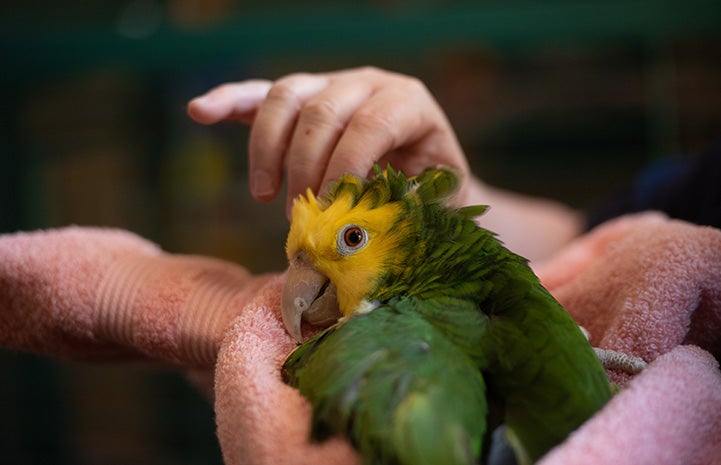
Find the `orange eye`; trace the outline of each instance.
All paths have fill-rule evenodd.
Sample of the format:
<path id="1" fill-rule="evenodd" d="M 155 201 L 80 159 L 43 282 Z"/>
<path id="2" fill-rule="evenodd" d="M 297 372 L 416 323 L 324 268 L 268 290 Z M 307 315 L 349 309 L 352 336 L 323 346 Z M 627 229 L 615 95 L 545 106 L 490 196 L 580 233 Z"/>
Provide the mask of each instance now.
<path id="1" fill-rule="evenodd" d="M 362 230 L 358 227 L 351 227 L 346 229 L 344 235 L 344 240 L 346 245 L 350 247 L 356 247 L 363 241 L 364 235 Z"/>
<path id="2" fill-rule="evenodd" d="M 351 224 L 346 226 L 339 232 L 336 245 L 339 253 L 346 256 L 352 254 L 364 246 L 368 240 L 367 232 L 361 227 L 356 225 Z"/>

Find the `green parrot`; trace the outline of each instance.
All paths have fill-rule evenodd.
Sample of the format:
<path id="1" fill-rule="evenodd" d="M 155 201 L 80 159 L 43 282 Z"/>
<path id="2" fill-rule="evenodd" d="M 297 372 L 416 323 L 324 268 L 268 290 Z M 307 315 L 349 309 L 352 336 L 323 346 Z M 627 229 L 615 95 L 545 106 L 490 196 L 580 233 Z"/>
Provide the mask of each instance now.
<path id="1" fill-rule="evenodd" d="M 484 205 L 453 209 L 446 202 L 460 182 L 456 171 L 446 168 L 429 169 L 414 177 L 376 166 L 374 178 L 366 180 L 346 174 L 318 199 L 309 191 L 295 200 L 286 247 L 289 265 L 282 294 L 282 317 L 288 332 L 302 343 L 302 321 L 328 327 L 292 351 L 283 365 L 283 380 L 298 389 L 313 405 L 312 435 L 317 441 L 332 435 L 345 435 L 360 453 L 365 464 L 477 464 L 485 461 L 492 431 L 501 423 L 518 462 L 525 465 L 536 461 L 602 407 L 611 397 L 610 383 L 594 351 L 573 319 L 540 283 L 525 259 L 509 251 L 493 233 L 478 226 L 473 219 L 485 211 Z"/>

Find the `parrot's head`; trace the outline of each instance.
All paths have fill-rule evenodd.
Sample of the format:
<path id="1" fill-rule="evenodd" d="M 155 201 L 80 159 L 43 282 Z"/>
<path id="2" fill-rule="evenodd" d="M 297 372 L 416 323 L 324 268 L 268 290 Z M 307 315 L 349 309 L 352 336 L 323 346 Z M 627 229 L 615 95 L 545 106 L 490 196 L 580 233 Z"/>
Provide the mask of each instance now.
<path id="1" fill-rule="evenodd" d="M 408 178 L 389 167 L 383 170 L 376 166 L 374 177 L 367 180 L 345 174 L 329 190 L 328 194 L 318 199 L 309 191 L 295 199 L 286 247 L 289 266 L 282 294 L 282 317 L 288 332 L 298 341 L 302 341 L 301 320 L 317 325 L 327 326 L 342 317 L 371 308 L 385 289 L 392 285 L 394 290 L 402 294 L 401 276 L 417 257 L 422 256 L 424 247 L 422 236 L 427 205 L 440 203 L 456 190 L 460 179 L 455 171 L 447 168 L 429 169 L 417 176 Z"/>

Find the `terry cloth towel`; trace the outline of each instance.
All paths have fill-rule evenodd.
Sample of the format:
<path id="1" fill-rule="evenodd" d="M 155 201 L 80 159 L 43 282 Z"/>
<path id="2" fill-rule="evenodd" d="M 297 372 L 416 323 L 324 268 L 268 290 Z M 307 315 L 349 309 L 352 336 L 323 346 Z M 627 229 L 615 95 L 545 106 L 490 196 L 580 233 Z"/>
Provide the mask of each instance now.
<path id="1" fill-rule="evenodd" d="M 128 232 L 104 229 L 71 227 L 57 230 L 0 235 L 0 346 L 52 356 L 83 360 L 148 359 L 189 367 L 213 367 L 223 334 L 232 320 L 271 276 L 252 277 L 246 270 L 233 264 L 206 257 L 165 254 L 155 245 Z"/>
<path id="2" fill-rule="evenodd" d="M 575 241 L 549 261 L 536 269 L 544 284 L 589 333 L 592 345 L 643 358 L 650 365 L 634 378 L 622 371 L 609 370 L 610 377 L 625 388 L 606 407 L 539 462 L 543 465 L 602 464 L 669 464 L 708 465 L 721 464 L 721 375 L 718 362 L 721 355 L 721 231 L 674 220 L 657 213 L 645 213 L 624 217 L 608 222 Z"/>
<path id="3" fill-rule="evenodd" d="M 206 258 L 169 255 L 127 232 L 73 228 L 61 230 L 0 236 L 0 346 L 56 356 L 98 360 L 154 359 L 194 369 L 215 369 L 214 398 L 219 440 L 226 464 L 359 463 L 356 453 L 340 437 L 318 444 L 308 442 L 310 407 L 304 399 L 281 381 L 279 367 L 295 344 L 283 329 L 279 314 L 279 297 L 284 275 L 252 276 L 236 265 Z M 604 408 L 540 461 L 544 464 L 721 464 L 721 376 L 717 361 L 721 351 L 721 231 L 672 220 L 658 214 L 641 214 L 610 221 L 575 241 L 549 261 L 536 268 L 545 285 L 589 332 L 593 345 L 643 358 L 650 365 L 635 377 L 617 370 L 609 374 L 625 388 Z"/>

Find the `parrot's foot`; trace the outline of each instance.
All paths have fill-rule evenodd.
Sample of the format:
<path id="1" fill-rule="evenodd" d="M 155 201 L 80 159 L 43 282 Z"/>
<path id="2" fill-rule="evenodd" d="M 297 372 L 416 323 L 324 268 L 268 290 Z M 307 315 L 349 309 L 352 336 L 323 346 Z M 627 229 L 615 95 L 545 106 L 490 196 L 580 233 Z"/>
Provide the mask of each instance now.
<path id="1" fill-rule="evenodd" d="M 594 349 L 604 368 L 609 369 L 621 370 L 633 375 L 640 373 L 647 365 L 647 364 L 642 358 L 628 355 L 617 351 L 598 348 L 594 348 Z"/>
<path id="2" fill-rule="evenodd" d="M 604 368 L 609 369 L 620 370 L 633 375 L 640 373 L 647 365 L 647 364 L 642 358 L 628 355 L 618 351 L 608 349 L 604 349 L 593 347 Z M 579 325 L 579 328 L 589 342 L 590 340 L 590 333 L 583 326 Z"/>

